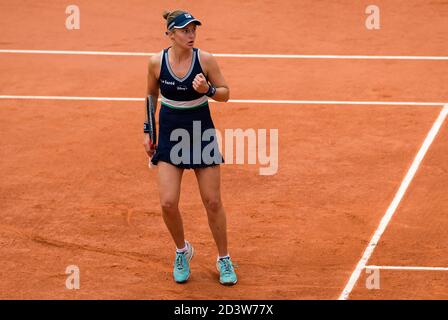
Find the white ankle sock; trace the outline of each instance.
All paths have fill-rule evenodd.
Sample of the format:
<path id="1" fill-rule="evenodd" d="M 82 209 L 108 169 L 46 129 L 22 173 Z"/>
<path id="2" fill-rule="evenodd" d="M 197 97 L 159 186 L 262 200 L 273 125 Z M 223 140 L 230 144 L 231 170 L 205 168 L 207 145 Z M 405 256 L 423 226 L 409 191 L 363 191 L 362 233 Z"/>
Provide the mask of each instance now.
<path id="1" fill-rule="evenodd" d="M 219 254 L 217 260 L 219 260 L 225 258 L 230 258 L 230 255 L 228 254 L 224 256 L 219 256 Z"/>
<path id="2" fill-rule="evenodd" d="M 176 247 L 176 252 L 181 253 L 186 252 L 188 249 L 187 241 L 185 241 L 185 246 L 182 248 L 181 249 L 177 248 Z"/>

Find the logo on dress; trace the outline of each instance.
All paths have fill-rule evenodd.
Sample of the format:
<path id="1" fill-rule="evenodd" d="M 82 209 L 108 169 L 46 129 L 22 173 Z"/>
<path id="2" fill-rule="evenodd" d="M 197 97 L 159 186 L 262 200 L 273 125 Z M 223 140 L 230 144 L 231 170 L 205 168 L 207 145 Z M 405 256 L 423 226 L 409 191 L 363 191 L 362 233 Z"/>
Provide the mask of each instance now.
<path id="1" fill-rule="evenodd" d="M 168 80 L 161 79 L 161 83 L 168 85 L 175 85 L 175 82 L 173 81 L 166 81 Z"/>
<path id="2" fill-rule="evenodd" d="M 187 91 L 188 89 L 188 87 L 184 85 L 179 85 L 178 87 L 177 85 L 177 90 L 183 91 Z"/>

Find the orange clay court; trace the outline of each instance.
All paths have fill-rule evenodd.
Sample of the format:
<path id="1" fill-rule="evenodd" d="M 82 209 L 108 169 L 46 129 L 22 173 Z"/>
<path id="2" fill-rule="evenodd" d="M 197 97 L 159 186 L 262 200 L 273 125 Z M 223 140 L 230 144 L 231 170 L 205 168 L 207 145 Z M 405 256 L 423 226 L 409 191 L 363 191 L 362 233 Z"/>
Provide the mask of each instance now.
<path id="1" fill-rule="evenodd" d="M 351 0 L 325 1 L 186 1 L 134 0 L 122 2 L 76 0 L 81 16 L 79 31 L 65 29 L 67 3 L 58 1 L 0 1 L 0 6 L 0 299 L 448 299 L 448 105 L 448 5 L 448 1 L 375 1 L 381 12 L 381 30 L 366 30 L 366 8 L 371 2 Z M 192 170 L 184 173 L 180 205 L 187 237 L 197 249 L 192 264 L 192 277 L 186 285 L 178 285 L 172 280 L 173 243 L 161 217 L 156 179 L 157 169 L 149 170 L 141 138 L 148 55 L 168 46 L 162 10 L 184 8 L 202 21 L 195 46 L 215 54 L 231 90 L 231 102 L 210 104 L 216 128 L 279 129 L 279 172 L 270 176 L 259 175 L 260 164 L 227 164 L 222 166 L 222 195 L 227 214 L 230 252 L 238 267 L 239 283 L 232 288 L 220 286 L 214 265 L 216 250 Z M 68 290 L 65 286 L 69 264 L 80 268 L 80 290 Z M 379 271 L 380 289 L 367 288 L 372 265 Z M 364 55 L 378 58 L 351 58 L 344 55 Z M 249 57 L 244 54 L 271 54 L 265 57 Z M 242 55 L 226 58 L 222 53 Z M 61 50 L 74 52 L 48 52 L 44 50 Z M 91 50 L 93 54 L 74 54 Z M 100 97 L 90 101 L 81 97 Z"/>

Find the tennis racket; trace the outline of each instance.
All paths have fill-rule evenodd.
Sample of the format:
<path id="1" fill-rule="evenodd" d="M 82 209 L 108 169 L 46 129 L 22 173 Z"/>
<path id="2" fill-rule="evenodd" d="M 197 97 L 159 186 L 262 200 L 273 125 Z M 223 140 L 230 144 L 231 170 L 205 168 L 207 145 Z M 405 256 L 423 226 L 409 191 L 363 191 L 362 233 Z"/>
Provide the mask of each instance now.
<path id="1" fill-rule="evenodd" d="M 147 121 L 149 125 L 149 136 L 151 145 L 152 145 L 156 148 L 157 135 L 156 131 L 155 110 L 155 104 L 152 96 L 148 95 L 146 99 L 146 103 Z M 150 157 L 148 165 L 152 169 L 153 165 Z"/>

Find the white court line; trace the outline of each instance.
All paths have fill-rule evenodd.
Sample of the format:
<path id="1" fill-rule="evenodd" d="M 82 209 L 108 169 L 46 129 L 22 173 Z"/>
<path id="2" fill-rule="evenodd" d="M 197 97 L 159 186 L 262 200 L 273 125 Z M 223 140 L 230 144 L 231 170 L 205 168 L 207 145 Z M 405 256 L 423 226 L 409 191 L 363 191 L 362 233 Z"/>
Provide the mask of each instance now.
<path id="1" fill-rule="evenodd" d="M 350 59 L 373 60 L 448 60 L 448 56 L 412 56 L 390 55 L 312 55 L 290 54 L 235 54 L 217 53 L 213 56 L 227 58 L 263 58 L 286 59 Z M 120 56 L 151 56 L 157 53 L 141 52 L 123 52 L 101 51 L 90 51 L 68 50 L 27 50 L 5 49 L 1 49 L 0 53 L 36 54 L 49 54 L 72 55 L 97 55 Z"/>
<path id="2" fill-rule="evenodd" d="M 232 99 L 228 102 L 241 103 L 247 103 L 270 104 L 322 104 L 345 105 L 392 105 L 415 106 L 442 106 L 446 103 L 440 102 L 412 102 L 374 101 L 346 101 L 324 100 L 246 100 Z"/>
<path id="3" fill-rule="evenodd" d="M 409 106 L 443 106 L 444 102 L 404 102 L 382 101 L 346 101 L 324 100 L 250 100 L 232 99 L 227 102 L 234 103 L 265 104 L 306 104 L 329 105 L 383 105 L 388 106 L 392 105 Z M 145 101 L 145 98 L 117 97 L 92 97 L 70 96 L 40 96 L 18 95 L 0 95 L 0 99 L 9 99 L 13 100 L 17 99 L 32 100 L 68 100 L 91 101 Z M 213 100 L 209 100 L 209 102 L 217 102 Z"/>
<path id="4" fill-rule="evenodd" d="M 431 267 L 411 266 L 380 266 L 370 265 L 365 267 L 365 269 L 372 269 L 391 270 L 401 270 L 420 271 L 448 271 L 448 267 Z"/>
<path id="5" fill-rule="evenodd" d="M 145 101 L 145 98 L 139 98 L 117 97 L 92 97 L 70 96 L 39 96 L 17 95 L 0 95 L 0 99 L 6 99 L 17 100 L 15 99 L 24 100 L 68 100 L 91 101 Z"/>
<path id="6" fill-rule="evenodd" d="M 345 287 L 339 297 L 339 300 L 347 300 L 349 296 L 360 276 L 361 272 L 365 267 L 386 228 L 391 220 L 397 208 L 419 167 L 425 155 L 441 127 L 448 113 L 448 103 L 442 109 L 440 113 L 426 137 L 411 166 L 401 184 L 393 200 L 387 210 L 374 234 L 357 265 Z"/>

